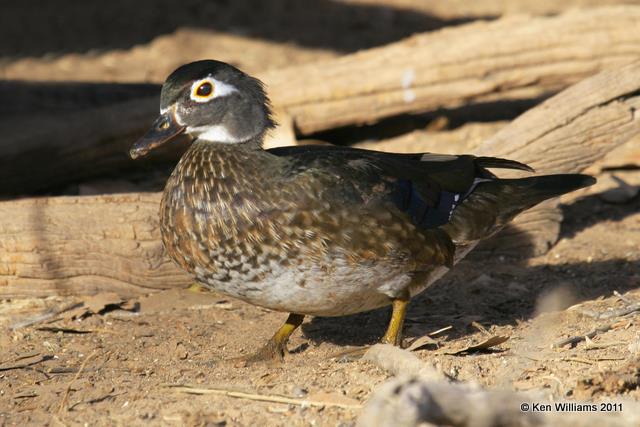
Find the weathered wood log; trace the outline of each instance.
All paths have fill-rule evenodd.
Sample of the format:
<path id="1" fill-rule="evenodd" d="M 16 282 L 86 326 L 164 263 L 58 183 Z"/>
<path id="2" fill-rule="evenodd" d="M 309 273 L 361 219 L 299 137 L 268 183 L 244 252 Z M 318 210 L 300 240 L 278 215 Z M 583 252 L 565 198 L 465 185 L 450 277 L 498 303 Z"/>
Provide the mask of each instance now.
<path id="1" fill-rule="evenodd" d="M 440 131 L 417 130 L 400 136 L 379 141 L 371 141 L 355 144 L 355 147 L 373 150 L 404 153 L 430 152 L 434 153 L 451 154 L 471 153 L 477 150 L 482 143 L 508 124 L 508 122 L 498 121 L 500 122 L 474 123 L 468 123 L 456 129 Z"/>
<path id="2" fill-rule="evenodd" d="M 0 296 L 46 295 L 60 293 L 85 293 L 103 289 L 116 290 L 125 293 L 185 285 L 190 280 L 161 255 L 158 226 L 158 194 L 122 194 L 117 196 L 71 197 L 17 200 L 0 203 L 0 286 Z M 575 85 L 545 102 L 506 126 L 478 149 L 479 153 L 504 156 L 527 162 L 543 172 L 578 172 L 640 131 L 640 61 L 616 70 L 606 71 Z M 538 208 L 517 218 L 516 239 L 498 242 L 510 248 L 521 248 L 523 243 L 554 242 L 560 222 L 559 213 L 553 209 Z"/>
<path id="3" fill-rule="evenodd" d="M 274 103 L 283 107 L 293 118 L 297 129 L 304 134 L 350 124 L 368 123 L 380 118 L 399 114 L 494 100 L 533 98 L 555 92 L 603 69 L 628 63 L 640 55 L 640 6 L 621 6 L 573 11 L 554 17 L 513 16 L 489 22 L 477 22 L 412 37 L 400 42 L 319 63 L 268 72 L 260 76 L 268 85 Z"/>
<path id="4" fill-rule="evenodd" d="M 490 22 L 479 22 L 415 36 L 401 42 L 314 64 L 271 71 L 257 75 L 266 82 L 276 107 L 290 117 L 299 133 L 304 134 L 344 125 L 368 123 L 396 114 L 417 112 L 478 102 L 532 98 L 552 93 L 604 68 L 626 63 L 640 55 L 640 31 L 633 31 L 640 28 L 640 6 L 620 6 L 571 12 L 555 17 L 510 17 Z M 70 86 L 68 97 L 82 97 L 80 110 L 71 108 L 61 91 L 53 99 L 36 86 L 35 92 L 26 92 L 22 86 L 12 92 L 2 87 L 3 109 L 15 108 L 24 114 L 4 114 L 0 127 L 3 137 L 0 143 L 3 166 L 0 170 L 0 194 L 20 194 L 49 188 L 83 178 L 89 178 L 124 169 L 139 168 L 139 162 L 131 162 L 126 153 L 132 141 L 146 129 L 158 111 L 157 97 L 147 97 L 106 105 L 97 101 L 94 106 Z M 175 159 L 183 146 L 167 146 L 163 156 L 153 156 L 152 160 Z M 38 112 L 25 112 L 25 103 Z M 86 92 L 93 93 L 97 90 L 85 87 Z"/>
<path id="5" fill-rule="evenodd" d="M 523 13 L 535 15 L 554 15 L 570 9 L 602 6 L 606 5 L 627 4 L 632 2 L 621 0 L 567 0 L 560 2 L 549 0 L 541 0 L 534 2 L 527 0 L 475 0 L 471 2 L 463 0 L 452 0 L 445 2 L 433 2 L 409 0 L 393 0 L 392 7 L 403 8 L 420 12 L 443 19 L 467 19 L 474 17 L 483 19 L 517 13 Z M 361 3 L 369 5 L 378 5 L 382 6 L 389 5 L 389 0 L 350 0 L 350 3 L 355 4 Z"/>
<path id="6" fill-rule="evenodd" d="M 158 217 L 159 193 L 130 193 L 109 196 L 81 197 L 56 197 L 18 200 L 0 203 L 0 297 L 12 297 L 87 294 L 108 290 L 124 295 L 138 294 L 150 290 L 189 285 L 190 278 L 178 269 L 164 254 L 162 244 L 159 238 L 159 221 Z"/>

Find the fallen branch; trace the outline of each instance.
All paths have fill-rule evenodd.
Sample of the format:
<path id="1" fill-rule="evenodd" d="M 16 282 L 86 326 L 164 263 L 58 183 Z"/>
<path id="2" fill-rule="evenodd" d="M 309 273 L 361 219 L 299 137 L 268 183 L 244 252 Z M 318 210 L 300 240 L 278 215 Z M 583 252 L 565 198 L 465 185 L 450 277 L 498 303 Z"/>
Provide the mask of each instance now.
<path id="1" fill-rule="evenodd" d="M 260 76 L 267 84 L 275 105 L 282 107 L 291 115 L 298 130 L 304 134 L 350 124 L 367 123 L 377 119 L 403 113 L 431 110 L 480 102 L 510 99 L 529 99 L 555 92 L 601 70 L 622 65 L 636 59 L 640 53 L 640 33 L 627 30 L 640 26 L 640 7 L 623 6 L 572 11 L 553 17 L 513 16 L 489 22 L 478 22 L 412 37 L 397 43 L 318 63 L 271 71 Z M 585 49 L 585 39 L 589 39 L 589 49 Z"/>
<path id="2" fill-rule="evenodd" d="M 590 317 L 601 320 L 625 316 L 640 310 L 640 303 L 634 303 L 620 309 L 605 311 L 607 312 L 600 313 L 589 311 L 582 311 L 581 313 Z"/>

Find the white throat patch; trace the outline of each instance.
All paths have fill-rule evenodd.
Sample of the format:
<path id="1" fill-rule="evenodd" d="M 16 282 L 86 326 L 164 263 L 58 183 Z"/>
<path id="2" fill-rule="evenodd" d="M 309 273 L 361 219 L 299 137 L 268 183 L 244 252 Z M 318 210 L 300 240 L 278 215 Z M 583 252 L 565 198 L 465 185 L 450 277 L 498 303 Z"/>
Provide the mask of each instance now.
<path id="1" fill-rule="evenodd" d="M 211 142 L 228 143 L 239 143 L 245 141 L 232 135 L 224 125 L 213 125 L 211 126 L 187 127 L 186 132 L 198 135 L 197 139 Z"/>

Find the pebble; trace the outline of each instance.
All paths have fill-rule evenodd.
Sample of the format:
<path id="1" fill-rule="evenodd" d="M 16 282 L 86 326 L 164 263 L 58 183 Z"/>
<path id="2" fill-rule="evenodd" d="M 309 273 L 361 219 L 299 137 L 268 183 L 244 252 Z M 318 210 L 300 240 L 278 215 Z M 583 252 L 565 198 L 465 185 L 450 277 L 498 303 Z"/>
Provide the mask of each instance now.
<path id="1" fill-rule="evenodd" d="M 308 390 L 299 386 L 293 386 L 292 390 L 291 391 L 292 396 L 299 398 L 305 397 L 308 393 Z"/>

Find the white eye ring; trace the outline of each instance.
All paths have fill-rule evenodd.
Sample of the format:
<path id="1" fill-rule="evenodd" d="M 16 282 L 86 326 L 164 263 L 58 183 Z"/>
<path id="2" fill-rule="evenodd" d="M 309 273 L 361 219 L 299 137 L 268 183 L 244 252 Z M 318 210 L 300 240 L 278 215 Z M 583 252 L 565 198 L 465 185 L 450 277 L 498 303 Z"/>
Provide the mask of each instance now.
<path id="1" fill-rule="evenodd" d="M 202 79 L 200 79 L 194 82 L 191 87 L 190 96 L 191 100 L 200 103 L 209 102 L 211 99 L 226 96 L 238 90 L 233 86 L 208 76 Z M 205 83 L 211 84 L 211 91 L 205 95 L 199 95 L 198 92 Z"/>
<path id="2" fill-rule="evenodd" d="M 216 90 L 216 85 L 211 78 L 206 78 L 197 81 L 192 84 L 191 89 L 190 97 L 192 101 L 199 102 L 207 102 L 215 96 Z M 199 94 L 200 91 L 208 91 L 208 93 L 203 94 Z"/>

